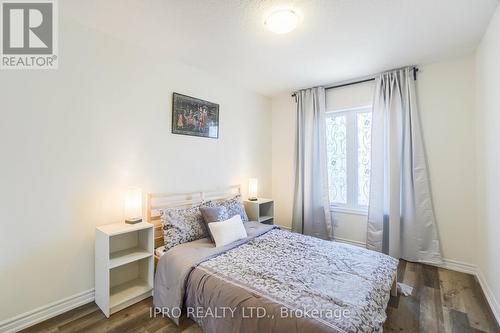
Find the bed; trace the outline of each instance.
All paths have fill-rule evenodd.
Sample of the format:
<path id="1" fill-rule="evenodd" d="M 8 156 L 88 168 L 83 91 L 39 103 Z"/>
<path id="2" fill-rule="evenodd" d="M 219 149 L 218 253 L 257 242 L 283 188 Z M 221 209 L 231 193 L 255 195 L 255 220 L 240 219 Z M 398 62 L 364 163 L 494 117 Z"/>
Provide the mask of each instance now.
<path id="1" fill-rule="evenodd" d="M 385 311 L 390 295 L 394 290 L 398 260 L 385 255 L 350 245 L 327 241 L 279 229 L 275 226 L 249 221 L 244 224 L 248 237 L 218 248 L 207 237 L 178 245 L 162 253 L 163 236 L 159 214 L 160 209 L 172 207 L 189 207 L 205 201 L 229 197 L 240 192 L 240 186 L 233 186 L 222 190 L 181 194 L 148 194 L 147 219 L 155 225 L 156 269 L 154 293 L 155 311 L 160 312 L 178 324 L 182 312 L 195 321 L 206 332 L 381 332 L 386 318 Z"/>

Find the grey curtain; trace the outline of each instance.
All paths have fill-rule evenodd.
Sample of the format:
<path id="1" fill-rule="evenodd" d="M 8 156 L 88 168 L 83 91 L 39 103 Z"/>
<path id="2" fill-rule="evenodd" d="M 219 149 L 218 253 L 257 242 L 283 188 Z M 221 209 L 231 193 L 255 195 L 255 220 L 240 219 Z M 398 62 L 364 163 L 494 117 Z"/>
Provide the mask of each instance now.
<path id="1" fill-rule="evenodd" d="M 373 106 L 370 201 L 368 217 L 367 248 L 386 253 L 394 257 L 419 262 L 442 263 L 441 250 L 436 225 L 421 127 L 417 108 L 415 84 L 411 67 L 382 74 L 376 78 L 376 87 Z"/>
<path id="2" fill-rule="evenodd" d="M 292 228 L 293 231 L 325 239 L 332 239 L 333 235 L 329 204 L 329 198 L 326 148 L 325 91 L 322 87 L 302 90 L 296 93 L 297 104 L 295 180 L 295 189 Z"/>

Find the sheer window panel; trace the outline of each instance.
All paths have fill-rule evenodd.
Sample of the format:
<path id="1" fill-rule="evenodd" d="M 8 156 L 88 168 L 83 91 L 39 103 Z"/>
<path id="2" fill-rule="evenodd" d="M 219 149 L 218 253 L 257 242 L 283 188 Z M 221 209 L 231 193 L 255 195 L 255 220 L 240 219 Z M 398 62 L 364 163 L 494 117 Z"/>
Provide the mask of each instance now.
<path id="1" fill-rule="evenodd" d="M 347 204 L 347 145 L 346 138 L 347 140 L 346 115 L 337 115 L 335 116 L 330 116 L 326 118 L 326 128 L 327 150 L 328 169 L 329 191 L 330 201 L 335 204 Z"/>
<path id="2" fill-rule="evenodd" d="M 371 127 L 372 113 L 371 112 L 357 112 L 357 164 L 358 168 L 357 177 L 358 177 L 357 184 L 357 202 L 358 206 L 368 207 L 369 201 L 370 182 L 371 156 Z"/>
<path id="3" fill-rule="evenodd" d="M 366 211 L 369 203 L 369 199 L 371 139 L 371 107 L 360 108 L 331 112 L 327 113 L 326 121 L 328 166 L 330 202 L 333 209 L 342 210 L 353 210 Z"/>

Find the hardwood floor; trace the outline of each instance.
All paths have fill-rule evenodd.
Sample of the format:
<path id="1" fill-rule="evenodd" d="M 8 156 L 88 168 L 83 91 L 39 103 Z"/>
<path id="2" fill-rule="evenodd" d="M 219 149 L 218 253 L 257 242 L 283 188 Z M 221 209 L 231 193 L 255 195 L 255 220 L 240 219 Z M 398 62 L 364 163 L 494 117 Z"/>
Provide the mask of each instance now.
<path id="1" fill-rule="evenodd" d="M 383 331 L 390 332 L 451 332 L 455 333 L 470 332 L 500 332 L 499 328 L 480 287 L 474 276 L 445 269 L 401 260 L 398 269 L 398 281 L 414 287 L 412 296 L 403 296 L 391 297 L 387 310 L 387 318 Z"/>
<path id="2" fill-rule="evenodd" d="M 384 332 L 451 332 L 455 333 L 470 332 L 500 332 L 476 279 L 471 275 L 420 264 L 400 261 L 398 276 L 399 281 L 414 287 L 412 295 L 391 297 L 387 310 L 387 320 L 384 326 Z M 170 320 L 158 317 L 151 319 L 149 314 L 153 299 L 149 298 L 117 313 L 107 319 L 93 302 L 63 314 L 22 331 L 23 333 L 94 332 L 129 333 L 135 332 L 142 333 L 201 333 L 201 329 L 191 320 L 184 317 L 179 328 Z"/>
<path id="3" fill-rule="evenodd" d="M 67 333 L 78 332 L 101 333 L 103 332 L 116 333 L 202 333 L 202 330 L 192 321 L 186 318 L 183 318 L 178 328 L 171 320 L 159 317 L 151 318 L 150 313 L 150 308 L 152 305 L 152 298 L 148 298 L 112 315 L 107 319 L 95 303 L 90 303 L 48 320 L 22 331 L 24 333 L 53 333 L 62 332 Z"/>

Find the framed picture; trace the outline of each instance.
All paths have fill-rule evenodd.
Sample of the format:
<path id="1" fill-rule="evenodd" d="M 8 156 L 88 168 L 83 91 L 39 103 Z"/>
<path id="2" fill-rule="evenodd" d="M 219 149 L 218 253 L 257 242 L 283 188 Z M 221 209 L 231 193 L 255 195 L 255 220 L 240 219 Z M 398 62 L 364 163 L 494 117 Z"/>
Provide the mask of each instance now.
<path id="1" fill-rule="evenodd" d="M 219 105 L 217 104 L 173 92 L 172 120 L 172 133 L 176 134 L 214 138 L 219 138 Z"/>

